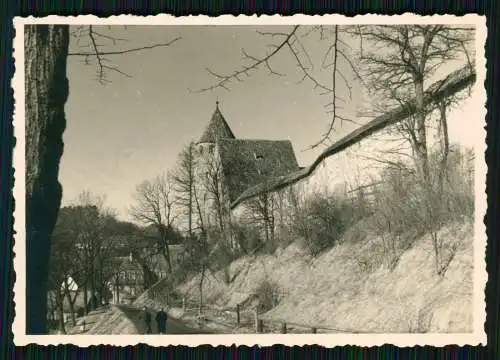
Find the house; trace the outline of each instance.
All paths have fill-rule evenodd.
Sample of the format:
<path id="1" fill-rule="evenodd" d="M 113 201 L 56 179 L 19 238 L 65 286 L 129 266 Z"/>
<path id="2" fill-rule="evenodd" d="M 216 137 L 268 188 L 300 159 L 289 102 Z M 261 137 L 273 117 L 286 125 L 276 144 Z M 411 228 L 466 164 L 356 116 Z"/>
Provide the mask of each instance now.
<path id="1" fill-rule="evenodd" d="M 228 239 L 232 239 L 231 226 L 231 210 L 230 205 L 246 190 L 271 178 L 287 175 L 300 169 L 290 140 L 240 139 L 235 136 L 221 112 L 217 101 L 215 110 L 205 130 L 196 144 L 195 151 L 196 163 L 195 180 L 203 185 L 197 187 L 197 198 L 204 212 L 201 216 L 204 227 L 214 227 L 220 230 Z"/>
<path id="2" fill-rule="evenodd" d="M 109 286 L 113 288 L 113 303 L 117 304 L 122 303 L 127 303 L 131 302 L 145 290 L 145 272 L 143 267 L 139 261 L 137 261 L 131 254 L 127 257 L 122 257 L 118 258 L 118 266 L 114 278 Z"/>

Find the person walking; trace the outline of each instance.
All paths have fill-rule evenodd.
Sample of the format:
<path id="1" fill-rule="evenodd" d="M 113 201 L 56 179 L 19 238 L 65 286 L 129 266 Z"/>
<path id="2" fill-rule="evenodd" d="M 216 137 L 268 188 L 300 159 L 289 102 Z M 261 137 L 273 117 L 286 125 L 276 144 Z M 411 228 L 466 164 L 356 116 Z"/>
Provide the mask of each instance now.
<path id="1" fill-rule="evenodd" d="M 153 333 L 152 332 L 151 323 L 151 316 L 146 306 L 144 308 L 144 313 L 143 317 L 146 329 L 146 333 L 149 334 Z"/>
<path id="2" fill-rule="evenodd" d="M 162 307 L 158 313 L 156 315 L 155 319 L 157 323 L 158 331 L 161 334 L 166 334 L 166 326 L 167 318 L 168 318 L 167 314 Z"/>

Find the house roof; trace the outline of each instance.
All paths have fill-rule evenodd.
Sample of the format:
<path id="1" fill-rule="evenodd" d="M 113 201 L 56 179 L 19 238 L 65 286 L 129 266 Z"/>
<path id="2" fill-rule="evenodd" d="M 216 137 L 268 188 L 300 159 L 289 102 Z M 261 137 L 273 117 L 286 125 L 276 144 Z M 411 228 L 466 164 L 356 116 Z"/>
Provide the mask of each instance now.
<path id="1" fill-rule="evenodd" d="M 225 180 L 229 193 L 230 201 L 234 201 L 239 196 L 247 189 L 268 179 L 285 175 L 298 170 L 298 164 L 293 150 L 292 143 L 288 140 L 263 140 L 241 139 L 220 139 L 218 142 L 223 171 Z"/>
<path id="2" fill-rule="evenodd" d="M 217 102 L 216 108 L 209 123 L 200 139 L 199 139 L 198 143 L 215 143 L 217 139 L 234 139 L 235 137 L 232 131 L 221 113 Z"/>

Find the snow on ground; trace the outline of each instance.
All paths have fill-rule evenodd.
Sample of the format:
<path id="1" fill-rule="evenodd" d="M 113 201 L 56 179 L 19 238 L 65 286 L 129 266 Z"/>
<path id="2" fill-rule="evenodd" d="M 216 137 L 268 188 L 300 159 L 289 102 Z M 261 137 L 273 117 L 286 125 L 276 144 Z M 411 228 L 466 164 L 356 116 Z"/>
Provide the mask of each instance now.
<path id="1" fill-rule="evenodd" d="M 67 334 L 137 334 L 138 332 L 134 324 L 117 308 L 113 306 L 106 306 L 91 312 L 86 316 L 81 317 L 77 319 L 77 326 L 73 327 L 69 325 L 66 326 Z M 82 330 L 82 323 L 85 322 L 85 331 Z"/>
<path id="2" fill-rule="evenodd" d="M 411 248 L 402 254 L 398 263 L 392 271 L 384 265 L 379 238 L 368 236 L 362 241 L 350 241 L 329 250 L 314 260 L 298 244 L 293 244 L 273 255 L 264 255 L 240 258 L 229 266 L 230 277 L 238 274 L 232 283 L 224 285 L 222 273 L 208 276 L 204 284 L 204 299 L 223 307 L 233 307 L 251 298 L 252 294 L 264 280 L 272 281 L 282 288 L 284 296 L 278 305 L 262 316 L 269 319 L 282 320 L 304 324 L 319 325 L 346 331 L 369 332 L 472 332 L 472 312 L 473 234 L 472 222 L 450 224 L 439 231 L 439 236 L 460 246 L 444 277 L 438 276 L 435 271 L 433 250 L 431 238 L 427 235 L 417 240 Z M 179 292 L 194 299 L 198 296 L 198 278 L 196 277 L 177 288 Z"/>

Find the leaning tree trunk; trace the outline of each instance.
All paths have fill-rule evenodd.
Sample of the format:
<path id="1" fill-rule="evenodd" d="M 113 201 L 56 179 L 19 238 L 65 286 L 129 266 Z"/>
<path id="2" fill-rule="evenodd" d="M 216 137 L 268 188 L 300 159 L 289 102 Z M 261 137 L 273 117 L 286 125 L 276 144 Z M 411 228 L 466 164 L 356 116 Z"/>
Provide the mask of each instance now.
<path id="1" fill-rule="evenodd" d="M 439 104 L 440 115 L 441 137 L 441 157 L 439 170 L 438 175 L 438 193 L 440 197 L 443 193 L 444 185 L 443 186 L 444 179 L 447 175 L 448 156 L 450 151 L 449 140 L 448 127 L 446 114 L 447 108 L 445 99 L 442 99 Z"/>
<path id="2" fill-rule="evenodd" d="M 424 99 L 424 86 L 422 78 L 415 78 L 415 124 L 416 127 L 415 132 L 416 141 L 414 145 L 415 154 L 420 177 L 426 187 L 429 186 L 430 178 L 428 160 L 427 138 L 426 121 L 426 115 Z"/>
<path id="3" fill-rule="evenodd" d="M 58 213 L 61 197 L 61 187 L 58 181 L 59 163 L 63 150 L 62 135 L 66 125 L 64 107 L 68 94 L 68 83 L 66 75 L 66 64 L 69 40 L 68 26 L 44 25 L 25 25 L 25 86 L 26 172 L 26 246 L 27 282 L 26 286 L 27 318 L 26 329 L 28 334 L 41 334 L 46 333 L 47 280 L 51 237 Z"/>

